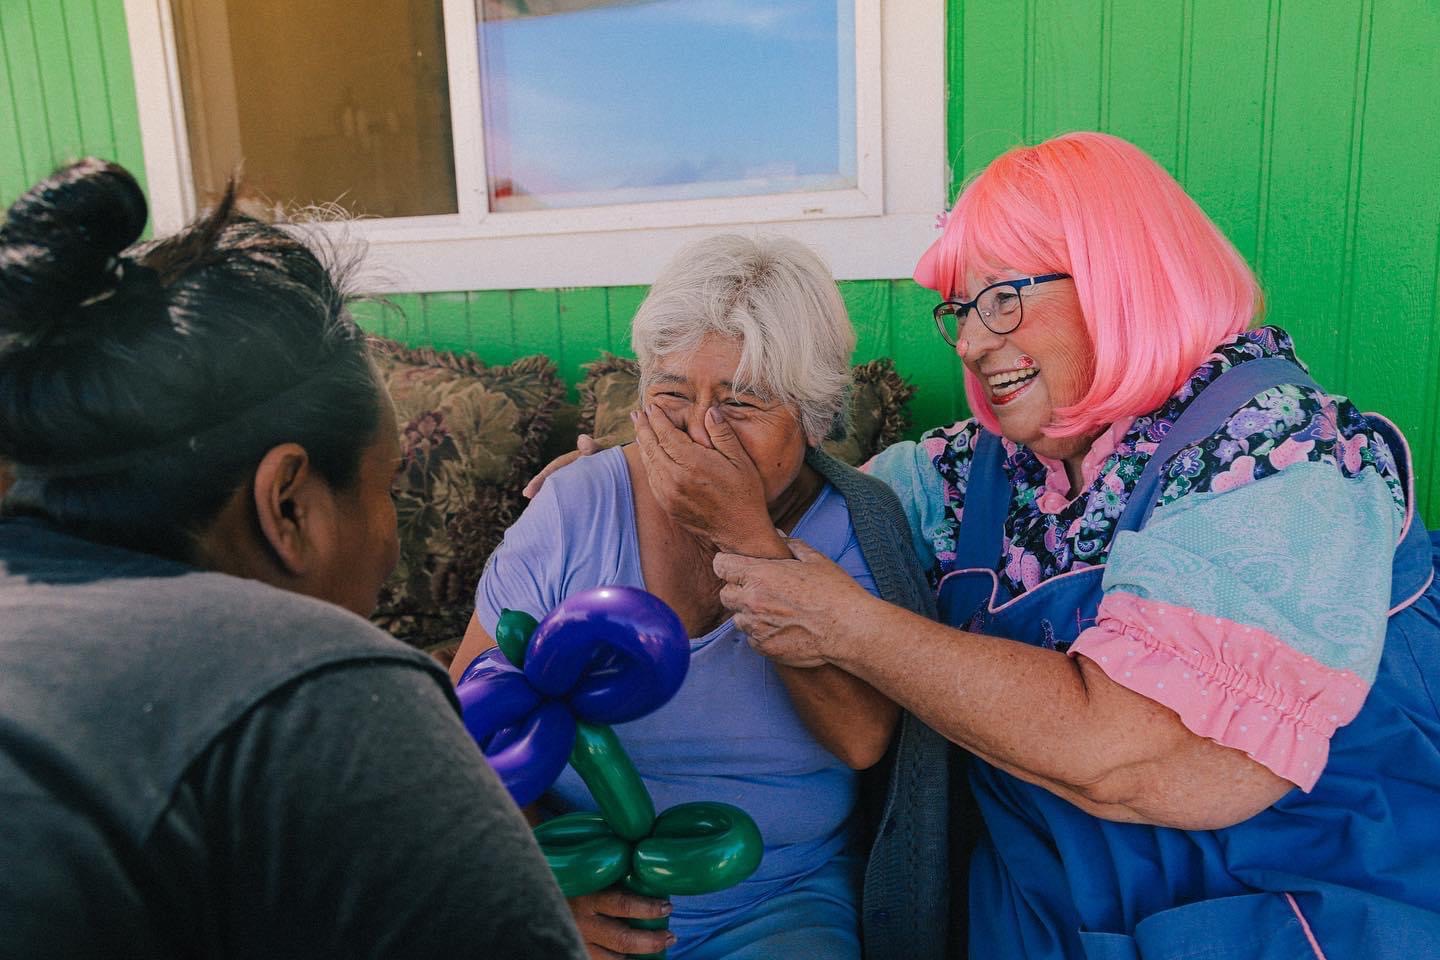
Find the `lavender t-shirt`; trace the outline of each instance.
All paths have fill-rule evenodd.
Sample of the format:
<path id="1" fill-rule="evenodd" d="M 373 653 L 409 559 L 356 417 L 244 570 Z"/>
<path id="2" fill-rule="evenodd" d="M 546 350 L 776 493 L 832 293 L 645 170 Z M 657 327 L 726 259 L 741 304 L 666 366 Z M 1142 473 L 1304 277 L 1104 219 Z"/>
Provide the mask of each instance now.
<path id="1" fill-rule="evenodd" d="M 773 665 L 750 648 L 743 633 L 729 620 L 691 643 L 691 662 L 685 683 L 675 698 L 655 713 L 615 728 L 660 810 L 696 799 L 729 802 L 749 812 L 759 826 L 767 851 L 755 876 L 737 888 L 676 903 L 676 912 L 725 911 L 754 905 L 823 867 L 846 847 L 856 794 L 856 775 L 815 740 L 799 718 Z M 477 589 L 478 619 L 492 636 L 502 607 L 523 610 L 539 618 L 572 592 L 609 584 L 643 587 L 631 482 L 623 450 L 614 448 L 580 460 L 551 476 L 492 556 Z M 859 549 L 844 499 L 827 483 L 791 533 L 835 561 L 873 594 L 876 587 Z M 595 808 L 584 783 L 568 766 L 551 793 L 567 810 Z"/>

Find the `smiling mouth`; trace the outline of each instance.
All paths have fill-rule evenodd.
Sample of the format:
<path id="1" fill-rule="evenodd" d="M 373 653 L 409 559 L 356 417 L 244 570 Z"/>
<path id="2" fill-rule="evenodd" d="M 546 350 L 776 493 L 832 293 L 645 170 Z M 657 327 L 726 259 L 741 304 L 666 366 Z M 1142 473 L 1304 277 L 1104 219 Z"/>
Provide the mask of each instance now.
<path id="1" fill-rule="evenodd" d="M 990 391 L 992 404 L 1001 406 L 1012 402 L 1025 392 L 1041 372 L 1037 366 L 1025 369 L 1016 369 L 992 375 L 986 378 Z"/>

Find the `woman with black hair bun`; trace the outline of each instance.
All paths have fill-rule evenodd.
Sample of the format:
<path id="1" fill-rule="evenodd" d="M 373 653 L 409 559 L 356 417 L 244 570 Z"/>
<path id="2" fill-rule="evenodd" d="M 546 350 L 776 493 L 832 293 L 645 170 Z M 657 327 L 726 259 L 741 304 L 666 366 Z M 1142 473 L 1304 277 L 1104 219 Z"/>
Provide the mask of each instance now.
<path id="1" fill-rule="evenodd" d="M 119 166 L 88 158 L 62 169 L 17 200 L 0 229 L 0 455 L 13 474 L 0 514 L 0 956 L 583 957 L 568 911 L 524 821 L 462 728 L 444 671 L 363 621 L 398 555 L 389 486 L 399 454 L 393 411 L 370 365 L 364 336 L 346 311 L 345 271 L 328 267 L 302 238 L 236 213 L 231 190 L 215 210 L 176 235 L 136 246 L 147 218 L 146 200 L 132 176 Z"/>

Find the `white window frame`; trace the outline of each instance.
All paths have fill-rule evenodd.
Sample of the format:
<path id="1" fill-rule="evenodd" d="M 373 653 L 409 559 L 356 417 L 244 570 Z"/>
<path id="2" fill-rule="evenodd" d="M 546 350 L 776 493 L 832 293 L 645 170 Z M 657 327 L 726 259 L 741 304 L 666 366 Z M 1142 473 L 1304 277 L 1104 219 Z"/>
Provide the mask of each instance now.
<path id="1" fill-rule="evenodd" d="M 938 2 L 855 0 L 857 185 L 854 189 L 515 212 L 489 212 L 485 172 L 479 62 L 474 0 L 443 0 L 458 206 L 456 214 L 353 221 L 336 229 L 367 244 L 373 292 L 424 292 L 649 284 L 682 243 L 727 229 L 787 234 L 817 249 L 840 279 L 885 279 L 909 276 L 920 253 L 934 238 L 935 216 L 944 208 L 947 173 L 945 139 L 944 4 Z M 153 224 L 159 235 L 175 230 L 196 215 L 196 204 L 170 0 L 125 0 Z"/>

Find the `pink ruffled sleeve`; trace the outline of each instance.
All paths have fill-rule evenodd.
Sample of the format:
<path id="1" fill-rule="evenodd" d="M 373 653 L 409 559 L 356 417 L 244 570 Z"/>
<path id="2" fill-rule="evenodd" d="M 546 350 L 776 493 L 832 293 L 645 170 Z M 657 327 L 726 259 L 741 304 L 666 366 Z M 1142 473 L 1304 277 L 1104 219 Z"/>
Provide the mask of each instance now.
<path id="1" fill-rule="evenodd" d="M 1263 629 L 1117 590 L 1103 598 L 1096 624 L 1083 632 L 1068 652 L 1092 659 L 1112 680 L 1175 711 L 1192 732 L 1243 752 L 1308 793 L 1327 762 L 1331 735 L 1357 715 L 1370 685 L 1352 671 L 1332 668 L 1291 647 Z"/>

